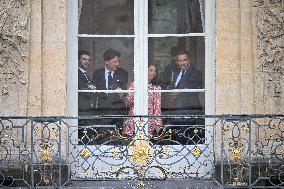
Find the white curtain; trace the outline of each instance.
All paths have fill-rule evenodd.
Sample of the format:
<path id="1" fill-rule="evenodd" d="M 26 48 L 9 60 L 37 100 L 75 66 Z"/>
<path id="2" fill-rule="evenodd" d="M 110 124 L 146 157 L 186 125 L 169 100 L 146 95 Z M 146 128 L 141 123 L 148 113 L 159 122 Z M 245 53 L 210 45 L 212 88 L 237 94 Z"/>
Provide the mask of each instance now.
<path id="1" fill-rule="evenodd" d="M 78 0 L 78 21 L 80 21 L 80 18 L 82 6 L 83 0 Z"/>
<path id="2" fill-rule="evenodd" d="M 199 0 L 200 10 L 201 17 L 202 25 L 203 32 L 205 32 L 205 0 Z"/>

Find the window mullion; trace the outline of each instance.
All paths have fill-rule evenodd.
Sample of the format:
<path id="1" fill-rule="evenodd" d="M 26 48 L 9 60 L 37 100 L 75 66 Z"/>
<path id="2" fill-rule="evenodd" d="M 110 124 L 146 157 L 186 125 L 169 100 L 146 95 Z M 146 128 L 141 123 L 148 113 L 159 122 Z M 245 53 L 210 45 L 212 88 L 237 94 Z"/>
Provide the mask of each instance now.
<path id="1" fill-rule="evenodd" d="M 135 1 L 135 9 L 134 13 L 135 17 L 135 58 L 134 57 L 135 63 L 134 69 L 135 87 L 135 92 L 134 111 L 136 115 L 147 115 L 148 113 L 148 57 L 148 40 L 147 36 L 148 30 L 148 2 L 144 0 Z"/>
<path id="2" fill-rule="evenodd" d="M 78 73 L 77 69 L 78 65 L 78 54 L 77 56 L 78 48 L 78 13 L 78 1 L 72 1 L 69 3 L 67 3 L 68 12 L 67 21 L 68 28 L 67 43 L 68 48 L 67 51 L 67 62 L 68 62 L 67 66 L 68 80 L 67 85 L 68 105 L 67 103 L 68 108 L 67 109 L 68 115 L 75 116 L 78 114 L 78 92 L 77 94 L 78 88 Z"/>
<path id="3" fill-rule="evenodd" d="M 206 1 L 205 18 L 205 92 L 205 104 L 206 102 L 205 110 L 205 114 L 207 115 L 211 115 L 215 114 L 215 46 L 214 48 L 215 40 L 215 34 L 214 36 L 215 26 L 214 22 L 215 18 L 215 12 L 214 14 L 215 5 L 215 1 Z"/>

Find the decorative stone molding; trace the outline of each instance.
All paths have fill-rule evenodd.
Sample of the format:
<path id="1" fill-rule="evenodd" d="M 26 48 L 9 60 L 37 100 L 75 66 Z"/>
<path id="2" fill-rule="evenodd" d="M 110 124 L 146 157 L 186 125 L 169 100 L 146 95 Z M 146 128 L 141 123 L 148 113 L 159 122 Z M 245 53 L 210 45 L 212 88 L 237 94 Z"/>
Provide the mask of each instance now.
<path id="1" fill-rule="evenodd" d="M 24 76 L 24 69 L 27 63 L 29 52 L 29 44 L 30 22 L 30 0 L 6 0 L 4 1 L 0 1 L 0 96 L 5 96 L 9 95 L 10 89 L 12 85 L 23 85 L 27 83 L 26 79 Z"/>
<path id="2" fill-rule="evenodd" d="M 278 102 L 281 100 L 281 96 L 283 96 L 284 80 L 284 21 L 284 17 L 283 0 L 255 0 L 253 6 L 258 7 L 257 14 L 257 21 L 256 25 L 258 30 L 257 41 L 258 63 L 257 67 L 257 71 L 261 72 L 262 81 L 265 89 L 269 94 L 265 93 L 264 95 L 268 95 L 273 98 L 273 102 Z"/>

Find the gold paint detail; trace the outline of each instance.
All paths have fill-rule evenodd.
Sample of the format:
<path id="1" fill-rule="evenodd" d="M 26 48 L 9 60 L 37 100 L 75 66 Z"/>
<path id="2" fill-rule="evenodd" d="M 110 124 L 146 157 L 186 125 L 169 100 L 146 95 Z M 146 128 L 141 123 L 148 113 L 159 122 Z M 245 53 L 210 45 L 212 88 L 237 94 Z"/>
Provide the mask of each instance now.
<path id="1" fill-rule="evenodd" d="M 85 158 L 89 158 L 91 154 L 91 153 L 86 147 L 85 150 L 84 148 L 80 154 L 81 157 Z"/>
<path id="2" fill-rule="evenodd" d="M 166 158 L 170 157 L 169 156 L 170 151 L 168 147 L 164 147 L 162 152 L 163 152 L 164 157 Z"/>
<path id="3" fill-rule="evenodd" d="M 145 185 L 144 181 L 139 181 L 139 185 L 138 183 L 139 187 L 144 187 Z"/>
<path id="4" fill-rule="evenodd" d="M 196 134 L 198 133 L 198 129 L 196 127 L 194 130 L 195 135 Z"/>
<path id="5" fill-rule="evenodd" d="M 284 158 L 284 149 L 278 151 L 280 152 L 276 154 L 278 154 Z"/>
<path id="6" fill-rule="evenodd" d="M 116 148 L 115 147 L 112 151 L 112 154 L 113 158 L 116 158 L 118 154 L 118 152 Z"/>
<path id="7" fill-rule="evenodd" d="M 148 160 L 149 156 L 149 152 L 150 150 L 148 145 L 146 144 L 139 143 L 138 145 L 135 144 L 133 148 L 132 155 L 131 153 L 134 162 L 137 163 L 142 163 Z"/>
<path id="8" fill-rule="evenodd" d="M 144 137 L 144 135 L 142 131 L 138 131 L 137 135 L 138 137 L 138 139 L 143 139 Z"/>
<path id="9" fill-rule="evenodd" d="M 240 161 L 241 159 L 241 154 L 243 150 L 242 148 L 238 148 L 234 147 L 236 148 L 229 148 L 228 152 L 229 151 L 231 153 L 229 157 L 230 160 L 236 162 L 236 161 Z"/>
<path id="10" fill-rule="evenodd" d="M 224 133 L 228 133 L 226 132 L 230 131 L 230 128 L 225 128 L 223 129 Z"/>
<path id="11" fill-rule="evenodd" d="M 113 130 L 109 130 L 109 134 L 111 135 L 115 134 L 113 132 Z"/>
<path id="12" fill-rule="evenodd" d="M 137 121 L 137 125 L 140 127 L 144 126 L 145 121 L 142 119 Z"/>
<path id="13" fill-rule="evenodd" d="M 51 132 L 52 136 L 58 137 L 59 135 L 58 129 L 54 128 L 53 127 Z"/>
<path id="14" fill-rule="evenodd" d="M 51 152 L 48 148 L 46 149 L 42 149 L 41 152 L 41 159 L 45 161 L 51 161 L 53 159 L 50 154 L 51 154 Z"/>
<path id="15" fill-rule="evenodd" d="M 246 134 L 249 132 L 249 128 L 245 127 L 242 127 L 242 131 Z"/>
<path id="16" fill-rule="evenodd" d="M 34 132 L 35 136 L 39 136 L 40 132 L 40 130 L 37 126 L 34 130 Z"/>
<path id="17" fill-rule="evenodd" d="M 142 167 L 138 169 L 138 173 L 140 174 L 144 174 L 145 172 L 145 171 Z"/>
<path id="18" fill-rule="evenodd" d="M 199 157 L 201 153 L 201 149 L 197 147 L 194 147 L 191 152 L 195 157 Z"/>

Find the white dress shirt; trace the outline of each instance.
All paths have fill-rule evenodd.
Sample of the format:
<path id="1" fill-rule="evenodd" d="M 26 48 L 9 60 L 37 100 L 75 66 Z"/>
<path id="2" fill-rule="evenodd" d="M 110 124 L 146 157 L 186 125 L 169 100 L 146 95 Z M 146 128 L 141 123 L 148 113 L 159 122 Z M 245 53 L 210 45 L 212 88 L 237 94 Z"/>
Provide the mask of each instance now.
<path id="1" fill-rule="evenodd" d="M 188 69 L 190 67 L 188 67 L 184 70 L 180 70 L 180 72 L 177 78 L 175 84 L 175 86 L 176 88 L 179 82 L 182 77 L 182 75 L 184 75 Z M 184 72 L 184 73 L 183 74 L 183 72 Z"/>

